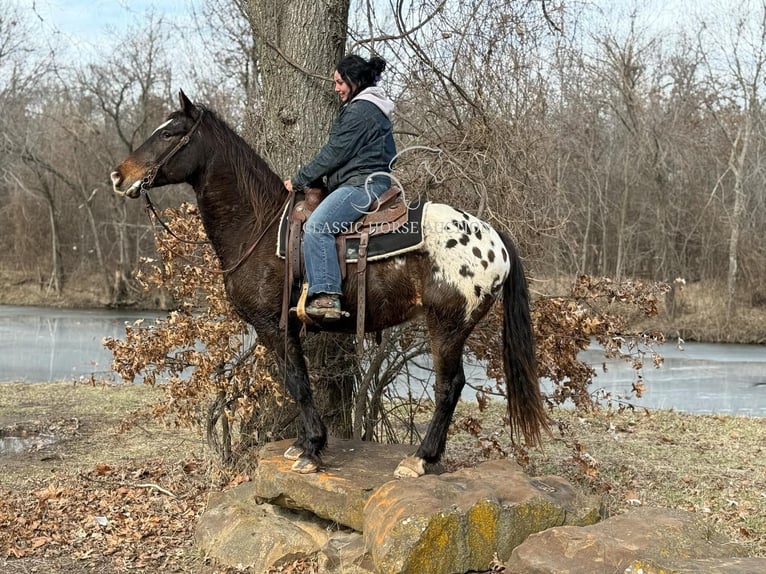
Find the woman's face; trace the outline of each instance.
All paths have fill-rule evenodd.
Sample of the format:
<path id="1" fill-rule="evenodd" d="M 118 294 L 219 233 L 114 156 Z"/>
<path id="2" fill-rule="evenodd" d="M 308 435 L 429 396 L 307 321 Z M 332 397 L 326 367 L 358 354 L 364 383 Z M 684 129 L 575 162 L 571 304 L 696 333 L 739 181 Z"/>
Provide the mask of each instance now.
<path id="1" fill-rule="evenodd" d="M 351 92 L 351 88 L 345 81 L 337 71 L 335 71 L 333 76 L 334 82 L 334 91 L 339 95 L 341 102 L 345 103 L 348 99 Z"/>

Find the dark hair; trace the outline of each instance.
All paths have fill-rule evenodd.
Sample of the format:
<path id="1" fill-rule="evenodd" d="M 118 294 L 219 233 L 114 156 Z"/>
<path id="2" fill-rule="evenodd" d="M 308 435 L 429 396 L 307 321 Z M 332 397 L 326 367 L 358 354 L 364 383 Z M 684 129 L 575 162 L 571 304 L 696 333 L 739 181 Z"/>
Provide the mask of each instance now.
<path id="1" fill-rule="evenodd" d="M 376 85 L 386 67 L 386 61 L 379 57 L 374 56 L 368 61 L 360 56 L 354 54 L 345 57 L 336 65 L 336 70 L 344 81 L 350 86 L 351 90 L 349 99 L 353 98 L 360 92 L 368 87 Z"/>

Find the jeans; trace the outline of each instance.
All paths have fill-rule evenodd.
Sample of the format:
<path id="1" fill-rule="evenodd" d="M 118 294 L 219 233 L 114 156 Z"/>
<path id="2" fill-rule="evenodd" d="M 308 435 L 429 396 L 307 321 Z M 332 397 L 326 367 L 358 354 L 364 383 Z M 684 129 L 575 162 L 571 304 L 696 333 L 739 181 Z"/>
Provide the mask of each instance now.
<path id="1" fill-rule="evenodd" d="M 344 185 L 334 190 L 324 199 L 310 216 L 304 226 L 303 252 L 309 288 L 308 293 L 309 297 L 319 293 L 342 294 L 341 281 L 342 281 L 335 239 L 336 235 L 354 230 L 354 222 L 364 216 L 371 203 L 390 187 L 390 179 L 386 177 L 376 177 L 364 185 L 356 186 Z"/>

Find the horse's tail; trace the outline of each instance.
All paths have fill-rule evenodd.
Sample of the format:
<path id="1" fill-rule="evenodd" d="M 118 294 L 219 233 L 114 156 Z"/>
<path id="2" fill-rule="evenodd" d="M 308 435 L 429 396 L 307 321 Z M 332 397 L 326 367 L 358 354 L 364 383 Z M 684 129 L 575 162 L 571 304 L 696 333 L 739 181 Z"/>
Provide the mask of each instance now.
<path id="1" fill-rule="evenodd" d="M 523 266 L 512 239 L 505 232 L 499 232 L 508 253 L 510 264 L 510 272 L 503 285 L 503 358 L 507 393 L 511 440 L 523 436 L 528 445 L 533 446 L 541 443 L 541 430 L 549 432 L 549 425 L 538 382 L 534 337 L 531 320 L 528 288 Z"/>

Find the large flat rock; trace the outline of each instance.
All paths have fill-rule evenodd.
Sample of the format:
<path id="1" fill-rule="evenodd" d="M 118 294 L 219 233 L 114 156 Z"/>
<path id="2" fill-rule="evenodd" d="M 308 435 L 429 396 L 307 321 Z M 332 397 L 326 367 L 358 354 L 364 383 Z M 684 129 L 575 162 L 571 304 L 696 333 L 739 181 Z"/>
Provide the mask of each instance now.
<path id="1" fill-rule="evenodd" d="M 291 471 L 292 462 L 284 458 L 283 453 L 294 441 L 288 440 L 268 444 L 259 452 L 259 465 L 253 477 L 253 488 L 257 501 L 266 502 L 287 508 L 309 510 L 318 516 L 338 523 L 359 531 L 363 531 L 363 511 L 369 496 L 386 482 L 394 480 L 393 473 L 400 461 L 418 448 L 411 445 L 385 445 L 371 442 L 335 439 L 331 438 L 327 449 L 322 456 L 324 465 L 320 473 L 303 475 Z"/>
<path id="2" fill-rule="evenodd" d="M 766 571 L 766 558 L 743 558 L 741 547 L 716 534 L 698 515 L 678 510 L 639 508 L 596 524 L 600 516 L 600 499 L 585 495 L 560 476 L 529 477 L 512 460 L 490 461 L 452 473 L 394 480 L 393 469 L 416 447 L 331 439 L 320 474 L 301 475 L 291 471 L 292 462 L 282 458 L 291 441 L 269 444 L 260 451 L 258 468 L 251 483 L 242 484 L 229 491 L 213 495 L 197 529 L 197 543 L 207 555 L 226 565 L 259 573 L 299 557 L 316 555 L 323 574 L 450 574 L 488 570 L 495 556 L 505 562 L 506 574 L 591 574 L 598 572 L 621 574 L 757 574 Z"/>
<path id="3" fill-rule="evenodd" d="M 317 556 L 321 574 L 373 574 L 374 568 L 365 551 L 363 539 L 360 533 L 344 528 L 304 510 L 292 510 L 268 504 L 256 504 L 252 483 L 244 483 L 224 492 L 212 494 L 207 507 L 197 525 L 195 535 L 196 543 L 205 556 L 220 564 L 238 570 L 258 573 L 269 571 L 293 560 L 311 556 Z"/>
<path id="4" fill-rule="evenodd" d="M 554 528 L 532 535 L 515 549 L 505 565 L 507 574 L 591 574 L 595 572 L 624 573 L 637 559 L 647 566 L 655 560 L 662 564 L 676 560 L 725 559 L 739 556 L 742 551 L 740 547 L 712 531 L 699 516 L 685 511 L 657 508 L 643 508 L 610 518 L 594 525 L 583 527 L 566 526 Z M 640 565 L 635 572 L 662 572 L 666 574 L 674 570 L 643 570 Z M 702 570 L 699 572 L 716 572 L 716 570 Z"/>
<path id="5" fill-rule="evenodd" d="M 378 573 L 440 574 L 487 570 L 495 556 L 504 559 L 531 534 L 556 526 L 590 524 L 599 520 L 600 502 L 597 498 L 583 495 L 562 478 L 553 476 L 533 478 L 526 475 L 516 463 L 508 460 L 496 460 L 454 472 L 389 482 L 381 486 L 368 500 L 364 514 L 364 539 Z"/>

